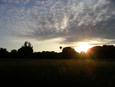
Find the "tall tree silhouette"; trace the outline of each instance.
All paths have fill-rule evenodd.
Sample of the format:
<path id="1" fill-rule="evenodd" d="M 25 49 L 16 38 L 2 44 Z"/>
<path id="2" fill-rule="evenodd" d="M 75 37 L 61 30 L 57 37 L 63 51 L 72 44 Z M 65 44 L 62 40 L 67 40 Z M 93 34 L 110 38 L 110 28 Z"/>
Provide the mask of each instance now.
<path id="1" fill-rule="evenodd" d="M 26 57 L 24 56 L 28 57 L 32 56 L 33 52 L 33 47 L 32 47 L 30 42 L 26 41 L 25 40 L 24 46 L 22 46 L 19 50 L 18 48 L 18 52 L 21 58 L 22 57 Z"/>

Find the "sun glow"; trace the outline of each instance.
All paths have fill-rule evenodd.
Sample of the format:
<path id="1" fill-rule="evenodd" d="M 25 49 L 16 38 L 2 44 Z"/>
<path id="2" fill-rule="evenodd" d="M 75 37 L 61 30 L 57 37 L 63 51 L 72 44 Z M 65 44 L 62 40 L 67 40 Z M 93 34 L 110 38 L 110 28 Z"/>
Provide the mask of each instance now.
<path id="1" fill-rule="evenodd" d="M 87 52 L 88 49 L 92 47 L 93 46 L 86 44 L 88 43 L 80 43 L 80 46 L 79 46 L 74 49 L 78 52 L 82 52 L 81 51 Z"/>

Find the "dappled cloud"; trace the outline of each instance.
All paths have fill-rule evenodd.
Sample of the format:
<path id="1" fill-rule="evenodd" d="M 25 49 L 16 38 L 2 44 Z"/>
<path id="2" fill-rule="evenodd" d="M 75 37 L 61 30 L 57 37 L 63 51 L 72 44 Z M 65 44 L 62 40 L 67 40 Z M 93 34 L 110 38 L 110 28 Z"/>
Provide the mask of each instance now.
<path id="1" fill-rule="evenodd" d="M 60 43 L 66 44 L 74 42 L 95 40 L 100 41 L 103 39 L 105 39 L 113 43 L 115 42 L 115 28 L 114 30 L 115 24 L 115 2 L 112 0 L 38 0 L 2 0 L 0 3 L 5 3 L 0 5 L 0 13 L 1 11 L 0 18 L 0 25 L 1 29 L 9 30 L 11 34 L 19 37 L 30 38 L 36 39 L 40 41 L 53 39 L 57 38 L 61 38 L 63 39 Z"/>

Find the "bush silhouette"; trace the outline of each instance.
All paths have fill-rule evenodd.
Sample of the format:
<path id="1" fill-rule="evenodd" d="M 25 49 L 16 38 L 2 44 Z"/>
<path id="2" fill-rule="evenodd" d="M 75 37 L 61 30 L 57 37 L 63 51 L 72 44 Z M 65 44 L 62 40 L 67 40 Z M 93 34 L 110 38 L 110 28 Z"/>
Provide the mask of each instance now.
<path id="1" fill-rule="evenodd" d="M 67 59 L 65 58 L 69 59 L 68 58 L 70 59 L 75 58 L 79 55 L 78 54 L 75 50 L 74 48 L 70 47 L 64 47 L 62 51 L 63 58 Z"/>
<path id="2" fill-rule="evenodd" d="M 11 58 L 18 58 L 18 53 L 16 49 L 12 49 L 14 50 L 11 50 L 10 55 Z"/>
<path id="3" fill-rule="evenodd" d="M 8 56 L 8 52 L 6 48 L 0 48 L 0 58 L 7 58 Z"/>

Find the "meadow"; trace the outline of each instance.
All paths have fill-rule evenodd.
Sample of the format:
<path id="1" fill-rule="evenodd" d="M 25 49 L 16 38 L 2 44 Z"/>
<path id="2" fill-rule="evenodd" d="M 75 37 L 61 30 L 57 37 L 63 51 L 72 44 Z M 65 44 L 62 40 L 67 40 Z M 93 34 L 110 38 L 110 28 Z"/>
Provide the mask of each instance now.
<path id="1" fill-rule="evenodd" d="M 94 59 L 96 60 L 90 59 L 0 59 L 0 83 L 6 85 L 14 85 L 14 84 L 23 86 L 21 85 L 44 86 L 83 86 L 100 87 L 114 87 L 115 85 L 115 60 L 100 60 Z"/>

